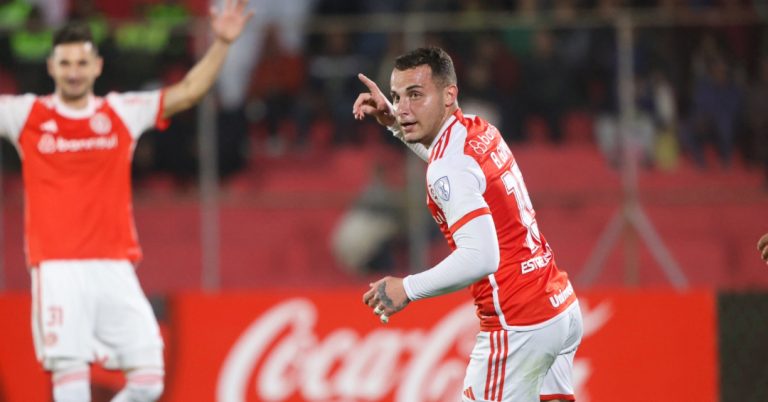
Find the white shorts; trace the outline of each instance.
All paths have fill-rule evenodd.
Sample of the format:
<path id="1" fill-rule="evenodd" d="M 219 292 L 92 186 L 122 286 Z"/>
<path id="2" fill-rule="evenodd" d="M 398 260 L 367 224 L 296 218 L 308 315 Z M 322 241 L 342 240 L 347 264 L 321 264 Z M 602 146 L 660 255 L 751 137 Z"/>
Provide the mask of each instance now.
<path id="1" fill-rule="evenodd" d="M 583 330 L 582 316 L 577 301 L 548 326 L 528 331 L 510 331 L 502 330 L 479 333 L 471 355 L 464 382 L 462 401 L 493 401 L 538 402 L 542 400 L 575 400 L 572 375 L 573 359 L 582 338 Z"/>
<path id="2" fill-rule="evenodd" d="M 162 349 L 163 343 L 158 324 L 151 307 L 141 288 L 133 266 L 128 260 L 53 260 L 44 262 L 31 270 L 32 282 L 32 323 L 34 343 L 37 356 L 47 370 L 55 369 L 54 363 L 60 359 L 76 359 L 90 362 L 97 361 L 107 368 L 163 367 Z"/>

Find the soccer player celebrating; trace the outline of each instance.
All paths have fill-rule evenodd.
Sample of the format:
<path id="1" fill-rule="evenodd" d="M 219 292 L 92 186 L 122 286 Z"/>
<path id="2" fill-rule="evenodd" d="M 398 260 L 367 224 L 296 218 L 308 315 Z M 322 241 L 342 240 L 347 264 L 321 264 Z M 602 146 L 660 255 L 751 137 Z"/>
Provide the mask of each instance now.
<path id="1" fill-rule="evenodd" d="M 404 278 L 385 277 L 372 284 L 362 299 L 385 322 L 412 301 L 452 292 L 468 286 L 474 298 L 481 328 L 466 371 L 462 400 L 531 402 L 575 400 L 572 375 L 573 359 L 583 333 L 582 320 L 577 298 L 565 272 L 558 269 L 551 248 L 538 228 L 535 214 L 518 165 L 498 130 L 479 117 L 462 114 L 457 102 L 458 88 L 452 60 L 442 49 L 432 47 L 416 49 L 397 58 L 391 77 L 391 103 L 374 82 L 360 73 L 359 77 L 369 90 L 360 94 L 353 106 L 355 119 L 374 116 L 379 124 L 387 127 L 427 163 L 428 208 L 454 251 L 434 267 Z"/>
<path id="2" fill-rule="evenodd" d="M 52 373 L 54 402 L 86 402 L 91 400 L 89 364 L 98 358 L 111 368 L 121 368 L 126 374 L 126 386 L 114 397 L 113 402 L 154 402 L 162 395 L 164 375 L 163 344 L 156 319 L 135 275 L 134 267 L 141 256 L 132 214 L 130 166 L 133 150 L 141 133 L 152 127 L 163 128 L 169 117 L 192 106 L 199 101 L 214 83 L 231 43 L 237 39 L 252 14 L 246 7 L 246 0 L 227 0 L 221 11 L 211 10 L 211 26 L 215 39 L 205 54 L 179 83 L 156 91 L 108 94 L 105 98 L 93 96 L 93 84 L 102 71 L 102 60 L 87 28 L 76 25 L 65 26 L 55 34 L 53 50 L 48 60 L 48 71 L 55 83 L 55 92 L 48 96 L 0 96 L 0 134 L 16 145 L 22 160 L 25 201 L 25 231 L 26 253 L 32 278 L 33 334 L 36 353 L 44 368 Z"/>

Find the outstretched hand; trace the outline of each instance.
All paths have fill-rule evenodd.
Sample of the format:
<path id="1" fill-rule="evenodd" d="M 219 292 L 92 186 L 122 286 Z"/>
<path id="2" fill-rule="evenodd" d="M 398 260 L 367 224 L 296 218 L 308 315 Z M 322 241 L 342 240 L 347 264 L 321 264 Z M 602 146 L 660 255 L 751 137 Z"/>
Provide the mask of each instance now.
<path id="1" fill-rule="evenodd" d="M 765 233 L 759 240 L 757 247 L 759 251 L 764 262 L 768 263 L 768 233 Z"/>
<path id="2" fill-rule="evenodd" d="M 353 114 L 356 120 L 362 120 L 367 115 L 374 116 L 379 124 L 389 127 L 396 123 L 393 106 L 375 83 L 363 74 L 361 72 L 358 77 L 367 87 L 369 92 L 360 93 L 353 106 Z"/>
<path id="3" fill-rule="evenodd" d="M 388 322 L 389 317 L 406 307 L 410 302 L 403 286 L 403 279 L 394 277 L 387 276 L 374 283 L 370 283 L 370 289 L 363 295 L 363 302 L 373 309 L 374 314 L 379 315 L 382 323 Z"/>
<path id="4" fill-rule="evenodd" d="M 254 14 L 253 10 L 245 11 L 248 0 L 224 0 L 224 4 L 223 9 L 219 10 L 215 7 L 211 7 L 210 11 L 211 21 L 211 27 L 217 38 L 229 44 L 239 37 L 247 23 Z"/>

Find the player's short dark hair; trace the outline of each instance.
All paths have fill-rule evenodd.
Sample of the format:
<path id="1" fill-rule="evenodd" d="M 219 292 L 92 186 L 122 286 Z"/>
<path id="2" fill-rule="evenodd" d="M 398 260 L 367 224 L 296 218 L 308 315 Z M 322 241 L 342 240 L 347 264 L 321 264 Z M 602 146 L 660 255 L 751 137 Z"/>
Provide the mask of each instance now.
<path id="1" fill-rule="evenodd" d="M 91 31 L 89 26 L 83 23 L 76 22 L 65 25 L 56 31 L 53 38 L 53 48 L 61 44 L 66 44 L 86 42 L 90 42 L 93 46 L 94 51 L 98 53 Z"/>
<path id="2" fill-rule="evenodd" d="M 423 65 L 428 65 L 431 69 L 433 79 L 443 86 L 451 85 L 455 85 L 457 80 L 453 62 L 450 56 L 442 49 L 438 47 L 421 47 L 404 54 L 396 58 L 395 63 L 395 69 L 402 71 L 417 67 Z"/>

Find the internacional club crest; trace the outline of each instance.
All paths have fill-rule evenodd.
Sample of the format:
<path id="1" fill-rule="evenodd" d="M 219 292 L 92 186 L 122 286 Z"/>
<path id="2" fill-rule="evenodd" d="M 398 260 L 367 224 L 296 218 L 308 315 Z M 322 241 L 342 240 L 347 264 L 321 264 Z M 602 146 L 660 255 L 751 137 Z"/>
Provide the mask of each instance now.
<path id="1" fill-rule="evenodd" d="M 93 132 L 100 135 L 106 135 L 111 131 L 112 125 L 110 118 L 106 114 L 102 113 L 97 113 L 89 120 L 90 127 Z"/>
<path id="2" fill-rule="evenodd" d="M 447 176 L 443 176 L 435 182 L 433 186 L 435 193 L 438 197 L 444 201 L 448 201 L 450 198 L 450 184 L 449 180 Z"/>

